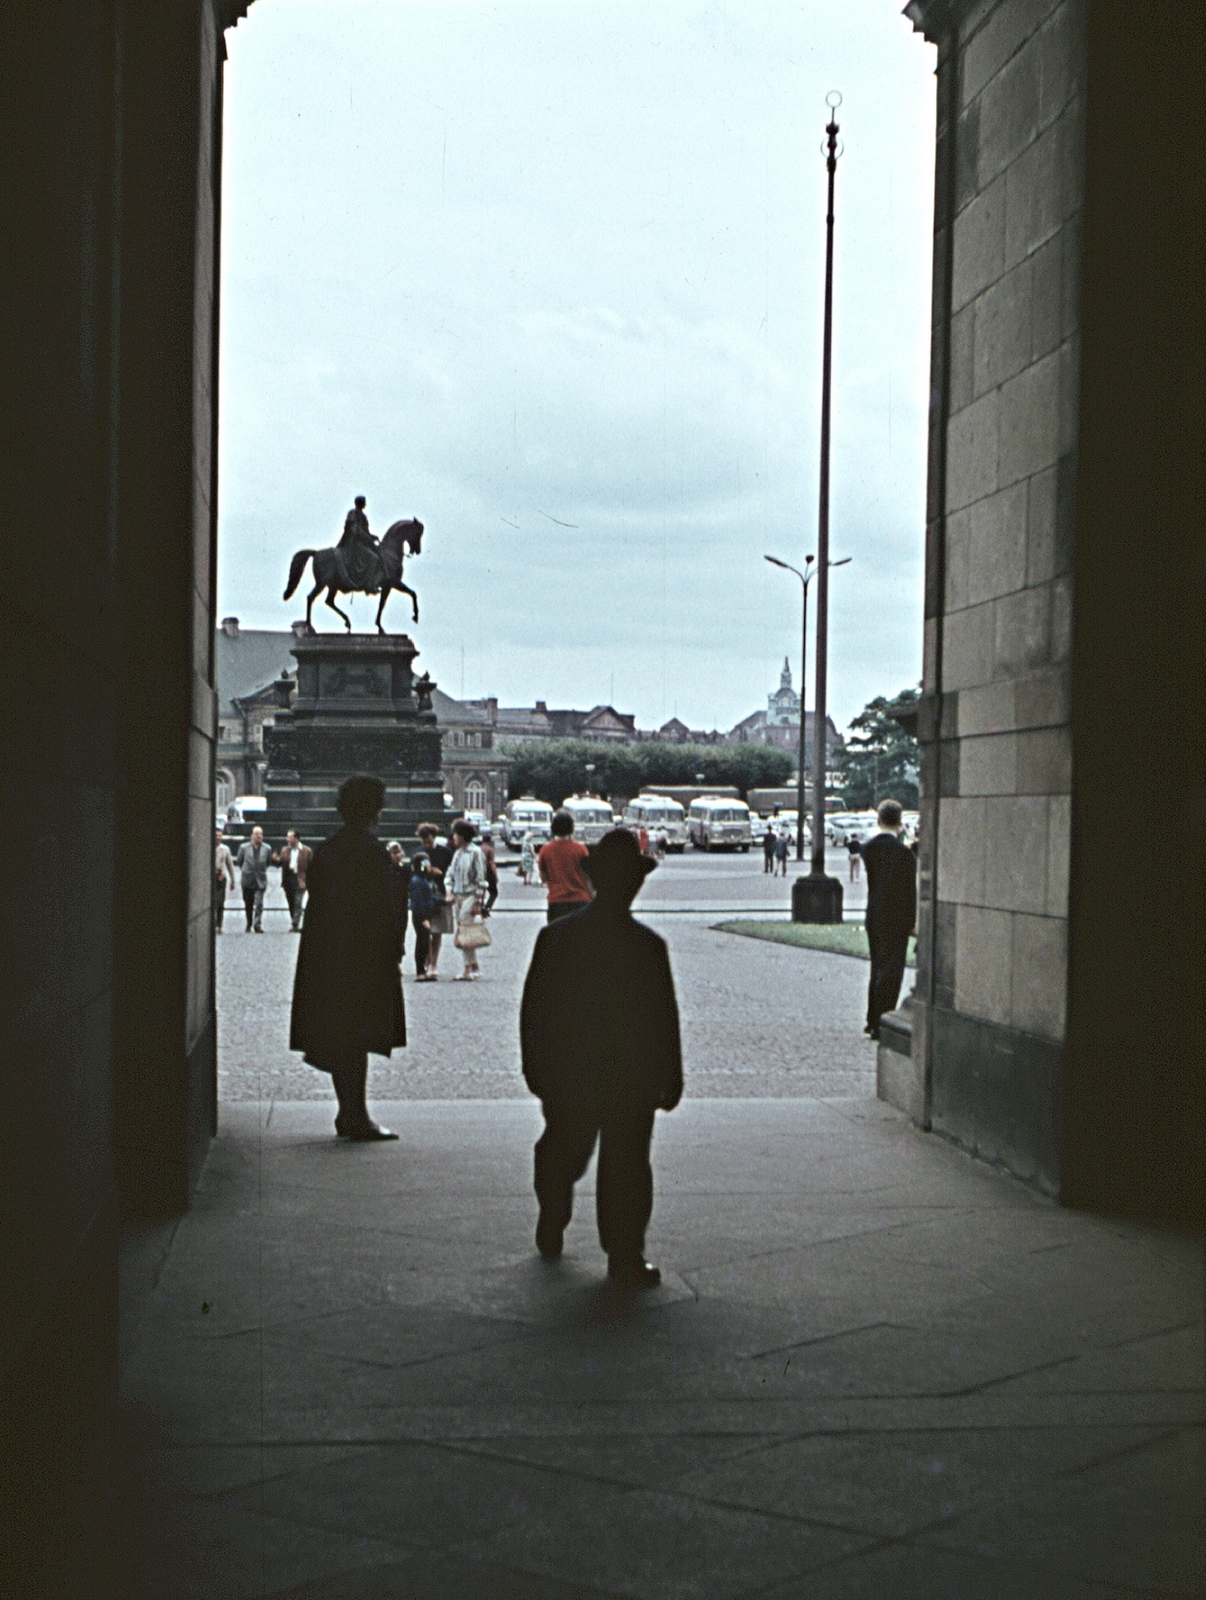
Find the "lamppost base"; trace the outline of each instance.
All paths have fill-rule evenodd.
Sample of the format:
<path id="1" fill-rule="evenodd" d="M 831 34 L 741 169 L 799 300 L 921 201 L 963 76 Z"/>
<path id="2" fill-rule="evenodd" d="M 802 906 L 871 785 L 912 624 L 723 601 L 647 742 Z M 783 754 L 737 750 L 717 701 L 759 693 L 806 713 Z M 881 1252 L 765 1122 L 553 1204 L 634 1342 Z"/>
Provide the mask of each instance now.
<path id="1" fill-rule="evenodd" d="M 821 924 L 841 924 L 843 920 L 843 886 L 839 879 L 822 874 L 811 874 L 796 878 L 792 888 L 792 921 L 798 923 Z"/>

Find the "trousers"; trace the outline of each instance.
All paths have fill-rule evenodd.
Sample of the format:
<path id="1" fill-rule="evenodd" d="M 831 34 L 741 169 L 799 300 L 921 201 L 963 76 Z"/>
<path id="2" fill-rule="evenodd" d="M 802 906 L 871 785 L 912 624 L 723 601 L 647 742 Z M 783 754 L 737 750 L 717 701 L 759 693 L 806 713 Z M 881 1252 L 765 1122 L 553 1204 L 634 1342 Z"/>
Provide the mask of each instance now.
<path id="1" fill-rule="evenodd" d="M 868 936 L 871 959 L 871 973 L 869 985 L 867 1023 L 871 1029 L 877 1029 L 882 1015 L 896 1008 L 903 981 L 909 936 L 909 931 L 871 934 L 869 929 Z"/>
<path id="2" fill-rule="evenodd" d="M 288 903 L 292 927 L 296 929 L 301 924 L 305 895 L 305 891 L 299 885 L 297 875 L 286 867 L 281 874 L 282 886 Z"/>
<path id="3" fill-rule="evenodd" d="M 251 931 L 253 927 L 258 931 L 262 926 L 262 916 L 264 903 L 265 887 L 254 880 L 243 879 L 242 884 L 242 891 L 245 909 L 247 930 Z"/>
<path id="4" fill-rule="evenodd" d="M 535 1189 L 543 1215 L 555 1226 L 565 1228 L 572 1214 L 573 1185 L 584 1175 L 598 1141 L 599 1153 L 596 1177 L 596 1215 L 600 1243 L 608 1256 L 622 1261 L 643 1258 L 645 1232 L 652 1212 L 653 1180 L 649 1156 L 655 1113 L 653 1106 L 625 1106 L 616 1110 L 545 1100 L 543 1106 L 546 1127 L 535 1147 Z"/>
<path id="5" fill-rule="evenodd" d="M 431 938 L 429 927 L 425 926 L 419 912 L 415 911 L 412 915 L 412 920 L 415 932 L 415 947 L 414 956 L 417 975 L 423 975 L 426 971 L 430 952 Z"/>

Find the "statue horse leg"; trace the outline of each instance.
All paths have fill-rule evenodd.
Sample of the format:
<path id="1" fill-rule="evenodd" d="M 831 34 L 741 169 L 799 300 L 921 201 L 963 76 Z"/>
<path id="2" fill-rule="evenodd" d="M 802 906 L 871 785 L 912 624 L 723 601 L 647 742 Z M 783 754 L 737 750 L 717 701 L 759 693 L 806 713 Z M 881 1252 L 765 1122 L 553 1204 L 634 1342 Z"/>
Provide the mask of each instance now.
<path id="1" fill-rule="evenodd" d="M 385 605 L 393 586 L 388 579 L 381 584 L 380 599 L 376 619 L 376 626 L 378 633 L 383 635 L 387 632 L 382 625 L 382 617 Z"/>
<path id="2" fill-rule="evenodd" d="M 311 618 L 312 607 L 314 600 L 319 594 L 323 586 L 321 583 L 316 583 L 314 587 L 310 592 L 307 598 L 305 623 L 308 633 L 312 634 L 316 631 L 313 626 Z"/>
<path id="3" fill-rule="evenodd" d="M 408 594 L 412 598 L 413 614 L 413 622 L 417 623 L 419 619 L 419 612 L 416 592 L 408 586 L 400 582 L 394 584 L 400 593 Z"/>
<path id="4" fill-rule="evenodd" d="M 350 633 L 352 629 L 350 618 L 335 604 L 334 597 L 337 591 L 335 585 L 331 584 L 328 588 L 325 604 L 343 619 L 346 630 Z"/>

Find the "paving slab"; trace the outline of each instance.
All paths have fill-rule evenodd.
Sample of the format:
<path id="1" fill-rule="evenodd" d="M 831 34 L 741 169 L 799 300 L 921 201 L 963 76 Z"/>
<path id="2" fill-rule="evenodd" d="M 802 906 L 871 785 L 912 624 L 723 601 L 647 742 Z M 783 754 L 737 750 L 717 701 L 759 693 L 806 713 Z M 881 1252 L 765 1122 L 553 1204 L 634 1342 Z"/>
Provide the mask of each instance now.
<path id="1" fill-rule="evenodd" d="M 592 1180 L 583 1181 L 561 1264 L 536 1258 L 530 1157 L 541 1119 L 531 1099 L 404 1100 L 377 1106 L 402 1136 L 396 1145 L 353 1146 L 332 1138 L 327 1101 L 228 1102 L 193 1208 L 179 1223 L 126 1346 L 125 1405 L 139 1426 L 122 1495 L 135 1573 L 166 1596 L 343 1596 L 627 1597 L 1056 1596 L 1195 1593 L 1202 1578 L 1202 1249 L 1188 1240 L 1071 1212 L 915 1128 L 868 1094 L 689 1100 L 656 1125 L 656 1198 L 648 1248 L 666 1275 L 658 1291 L 633 1297 L 610 1292 L 594 1229 Z"/>

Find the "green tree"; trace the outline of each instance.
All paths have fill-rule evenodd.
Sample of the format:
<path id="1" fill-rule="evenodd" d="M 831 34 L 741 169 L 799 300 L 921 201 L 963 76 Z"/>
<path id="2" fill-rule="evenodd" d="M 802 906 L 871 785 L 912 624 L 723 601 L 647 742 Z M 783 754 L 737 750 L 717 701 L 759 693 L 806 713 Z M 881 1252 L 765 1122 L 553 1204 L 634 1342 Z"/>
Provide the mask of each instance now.
<path id="1" fill-rule="evenodd" d="M 634 745 L 616 745 L 573 739 L 524 742 L 510 747 L 509 795 L 513 798 L 529 793 L 558 806 L 566 796 L 588 788 L 606 798 L 631 798 L 648 786 L 693 784 L 701 772 L 707 785 L 736 786 L 744 797 L 750 787 L 783 785 L 793 768 L 791 757 L 783 751 L 756 744 L 726 745 L 677 745 L 653 740 Z M 594 772 L 587 774 L 586 765 L 593 764 Z"/>
<path id="2" fill-rule="evenodd" d="M 844 805 L 852 810 L 869 809 L 885 798 L 897 799 L 908 810 L 918 806 L 919 752 L 918 741 L 906 732 L 889 713 L 889 708 L 917 704 L 920 690 L 910 687 L 891 700 L 878 696 L 852 721 L 843 748 L 835 752 L 834 765 L 839 777 Z"/>

